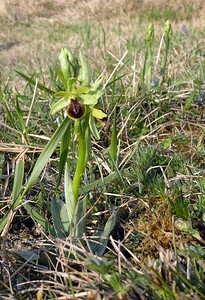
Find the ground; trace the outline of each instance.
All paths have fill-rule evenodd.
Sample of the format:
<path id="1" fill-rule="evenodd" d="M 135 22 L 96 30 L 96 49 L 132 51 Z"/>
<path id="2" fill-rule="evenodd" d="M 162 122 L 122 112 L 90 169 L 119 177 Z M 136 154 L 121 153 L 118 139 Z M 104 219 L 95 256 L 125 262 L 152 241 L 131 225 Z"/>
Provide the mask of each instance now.
<path id="1" fill-rule="evenodd" d="M 1 254 L 0 299 L 61 299 L 168 299 L 205 299 L 204 280 L 205 209 L 204 146 L 205 89 L 204 84 L 204 52 L 205 4 L 203 0 L 166 1 L 138 0 L 83 0 L 35 0 L 0 0 L 0 171 L 0 189 L 1 193 L 0 212 Z M 107 113 L 107 118 L 96 123 L 100 133 L 100 141 L 92 139 L 91 156 L 84 175 L 81 179 L 80 198 L 88 194 L 88 211 L 86 215 L 88 220 L 84 243 L 95 232 L 103 227 L 113 211 L 120 211 L 103 257 L 94 256 L 70 238 L 56 238 L 46 229 L 45 220 L 54 224 L 51 203 L 64 203 L 64 185 L 62 177 L 57 191 L 59 153 L 58 142 L 52 156 L 42 162 L 43 167 L 32 187 L 26 194 L 14 215 L 7 214 L 13 196 L 25 190 L 40 153 L 44 152 L 45 146 L 61 126 L 63 114 L 50 115 L 51 107 L 57 101 L 54 92 L 62 89 L 62 85 L 56 75 L 56 67 L 60 50 L 66 46 L 78 57 L 80 49 L 90 65 L 91 78 L 95 79 L 103 73 L 102 87 L 105 93 L 99 101 L 98 107 Z M 78 152 L 77 137 L 73 134 L 71 125 L 68 157 L 70 161 L 70 172 L 73 177 Z M 22 160 L 18 160 L 19 152 L 24 161 L 24 170 L 22 175 Z M 147 33 L 154 29 L 154 39 Z M 171 29 L 168 36 L 166 31 L 171 23 Z M 151 39 L 151 50 L 149 53 L 149 39 Z M 35 214 L 28 208 L 36 208 Z M 20 183 L 22 178 L 23 190 Z"/>

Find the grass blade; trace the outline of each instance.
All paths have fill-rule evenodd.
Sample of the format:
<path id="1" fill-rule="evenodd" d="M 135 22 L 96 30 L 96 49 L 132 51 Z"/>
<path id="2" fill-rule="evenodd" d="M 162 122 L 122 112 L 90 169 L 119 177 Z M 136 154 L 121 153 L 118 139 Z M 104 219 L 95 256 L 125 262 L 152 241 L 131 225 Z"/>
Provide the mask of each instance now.
<path id="1" fill-rule="evenodd" d="M 114 163 L 112 162 L 115 162 L 116 164 L 117 158 L 117 129 L 116 114 L 116 110 L 115 108 L 114 117 L 113 126 L 111 140 L 110 150 L 110 154 L 112 158 L 111 163 L 111 170 L 114 171 L 115 167 L 114 168 Z"/>
<path id="2" fill-rule="evenodd" d="M 16 70 L 16 73 L 26 80 L 26 81 L 35 86 L 36 84 L 36 80 L 34 80 L 26 75 Z M 48 93 L 49 94 L 54 94 L 54 91 L 53 91 L 46 87 L 42 84 L 38 83 L 37 86 L 39 89 L 44 91 Z"/>
<path id="3" fill-rule="evenodd" d="M 0 221 L 0 233 L 3 231 L 6 226 L 7 222 L 11 212 L 18 206 L 21 198 L 20 197 L 20 193 L 21 195 L 23 181 L 24 175 L 24 161 L 21 159 L 16 162 L 16 166 L 14 180 L 13 188 L 12 193 L 11 204 L 10 208 L 4 216 Z"/>

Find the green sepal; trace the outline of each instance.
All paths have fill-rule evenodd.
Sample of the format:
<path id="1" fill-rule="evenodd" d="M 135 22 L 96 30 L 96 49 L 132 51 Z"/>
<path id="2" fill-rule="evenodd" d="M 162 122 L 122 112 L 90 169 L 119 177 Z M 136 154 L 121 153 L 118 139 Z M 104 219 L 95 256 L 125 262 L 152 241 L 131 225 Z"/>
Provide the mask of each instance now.
<path id="1" fill-rule="evenodd" d="M 86 105 L 90 105 L 94 106 L 98 102 L 96 97 L 95 95 L 87 94 L 81 94 L 80 97 L 83 101 L 83 104 Z"/>

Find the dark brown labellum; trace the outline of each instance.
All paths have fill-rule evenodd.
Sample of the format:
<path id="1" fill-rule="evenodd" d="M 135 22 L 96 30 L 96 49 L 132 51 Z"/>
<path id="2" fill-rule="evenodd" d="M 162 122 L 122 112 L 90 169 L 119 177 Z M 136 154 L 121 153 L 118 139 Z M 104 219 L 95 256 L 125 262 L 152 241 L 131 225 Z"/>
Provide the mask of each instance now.
<path id="1" fill-rule="evenodd" d="M 71 99 L 71 101 L 67 108 L 67 115 L 72 119 L 78 119 L 82 118 L 85 114 L 85 106 L 76 99 Z"/>

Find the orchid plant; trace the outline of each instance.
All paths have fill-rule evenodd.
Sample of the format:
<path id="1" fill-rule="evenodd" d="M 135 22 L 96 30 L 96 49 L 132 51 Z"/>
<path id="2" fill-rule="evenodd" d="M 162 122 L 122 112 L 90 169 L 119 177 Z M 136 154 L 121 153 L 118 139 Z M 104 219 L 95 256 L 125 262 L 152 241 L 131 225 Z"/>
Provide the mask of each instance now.
<path id="1" fill-rule="evenodd" d="M 54 68 L 61 82 L 62 89 L 53 94 L 57 100 L 51 107 L 52 116 L 61 110 L 64 110 L 64 119 L 52 136 L 39 157 L 36 162 L 29 178 L 25 186 L 23 185 L 24 169 L 24 162 L 22 158 L 17 162 L 14 183 L 14 191 L 11 206 L 7 213 L 0 222 L 0 234 L 19 206 L 23 205 L 32 218 L 41 226 L 45 233 L 57 238 L 71 238 L 75 244 L 79 238 L 83 245 L 82 238 L 86 235 L 87 195 L 83 197 L 79 197 L 79 190 L 82 176 L 86 167 L 91 151 L 91 136 L 93 135 L 96 140 L 100 138 L 98 130 L 95 122 L 95 118 L 102 119 L 108 117 L 103 111 L 97 108 L 98 101 L 105 92 L 100 88 L 103 78 L 101 77 L 92 83 L 90 78 L 90 74 L 85 57 L 80 51 L 78 60 L 68 49 L 63 48 L 59 56 L 60 68 Z M 59 175 L 57 186 L 62 178 L 62 174 L 64 169 L 64 191 L 65 199 L 61 200 L 56 195 L 51 201 L 51 219 L 49 220 L 39 213 L 35 206 L 24 200 L 26 195 L 37 181 L 43 169 L 46 165 L 55 150 L 60 144 Z M 107 245 L 108 239 L 119 217 L 120 211 L 116 210 L 111 215 L 105 224 L 104 229 L 87 238 L 84 245 L 87 251 L 91 251 L 98 255 L 102 255 Z M 68 155 L 69 143 L 72 138 L 77 142 L 76 149 L 77 157 L 76 168 L 72 177 L 70 171 Z M 36 258 L 32 250 L 28 253 L 18 252 L 18 255 L 24 258 L 30 256 Z M 24 74 L 23 78 L 28 78 Z M 73 126 L 70 125 L 73 121 Z M 90 241 L 88 246 L 88 240 Z"/>
<path id="2" fill-rule="evenodd" d="M 51 114 L 54 114 L 60 110 L 65 109 L 68 117 L 74 121 L 74 127 L 75 133 L 78 139 L 79 149 L 78 148 L 79 155 L 73 182 L 72 192 L 76 200 L 78 199 L 78 193 L 81 176 L 84 170 L 88 160 L 90 151 L 91 132 L 96 139 L 100 138 L 95 122 L 95 118 L 102 119 L 106 118 L 108 116 L 101 110 L 94 107 L 98 102 L 99 98 L 104 94 L 103 90 L 99 88 L 103 78 L 102 77 L 92 84 L 90 82 L 90 77 L 88 68 L 84 55 L 80 52 L 79 56 L 80 64 L 69 50 L 65 48 L 63 48 L 60 54 L 59 58 L 61 70 L 57 69 L 56 70 L 59 77 L 62 81 L 65 90 L 59 91 L 55 94 L 55 98 L 61 98 L 51 107 Z"/>

